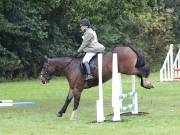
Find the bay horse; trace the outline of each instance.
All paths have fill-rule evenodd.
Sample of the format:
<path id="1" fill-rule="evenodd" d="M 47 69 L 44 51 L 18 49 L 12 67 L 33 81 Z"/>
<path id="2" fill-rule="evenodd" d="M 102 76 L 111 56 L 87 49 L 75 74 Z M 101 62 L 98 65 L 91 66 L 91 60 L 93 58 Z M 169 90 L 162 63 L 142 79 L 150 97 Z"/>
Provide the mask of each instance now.
<path id="1" fill-rule="evenodd" d="M 85 81 L 80 66 L 82 59 L 83 58 L 62 57 L 58 57 L 54 58 L 48 58 L 46 62 L 45 62 L 41 71 L 41 75 L 40 78 L 43 84 L 44 84 L 48 83 L 52 76 L 53 75 L 60 72 L 64 74 L 68 81 L 69 85 L 69 90 L 68 95 L 63 106 L 56 114 L 58 117 L 62 117 L 72 99 L 73 97 L 74 99 L 74 105 L 72 114 L 70 119 L 72 120 L 76 120 L 77 116 L 77 111 L 79 104 L 82 91 L 85 89 L 99 85 L 98 84 L 98 70 L 97 66 L 95 68 L 92 72 L 93 78 L 92 80 Z M 115 47 L 111 52 L 107 52 L 103 54 L 102 77 L 104 82 L 108 80 L 112 77 L 112 57 L 113 53 L 117 53 L 118 61 L 118 72 L 129 75 L 136 75 L 141 78 L 141 86 L 147 89 L 153 88 L 153 86 L 148 80 L 147 82 L 147 78 L 150 72 L 149 68 L 145 67 L 145 63 L 143 55 L 134 49 L 129 47 Z M 97 59 L 95 60 L 95 64 L 96 66 L 97 64 Z"/>

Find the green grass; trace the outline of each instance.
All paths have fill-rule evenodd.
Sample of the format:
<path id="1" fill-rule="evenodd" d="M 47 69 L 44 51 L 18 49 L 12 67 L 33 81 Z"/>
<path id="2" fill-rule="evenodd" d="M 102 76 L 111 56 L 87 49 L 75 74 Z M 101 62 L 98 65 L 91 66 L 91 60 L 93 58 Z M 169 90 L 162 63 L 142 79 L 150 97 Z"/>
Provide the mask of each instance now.
<path id="1" fill-rule="evenodd" d="M 149 113 L 141 116 L 123 116 L 123 121 L 119 122 L 91 123 L 96 120 L 96 102 L 98 91 L 96 87 L 86 90 L 83 92 L 78 112 L 78 121 L 69 121 L 73 105 L 72 102 L 63 118 L 56 118 L 55 113 L 62 105 L 67 95 L 68 89 L 68 84 L 66 80 L 62 78 L 52 80 L 48 85 L 42 85 L 39 80 L 24 81 L 0 83 L 0 99 L 12 99 L 16 101 L 31 101 L 35 103 L 33 106 L 25 107 L 0 108 L 0 135 L 73 135 L 122 135 L 179 135 L 180 131 L 180 82 L 173 82 L 159 83 L 159 73 L 151 74 L 150 78 L 156 88 L 147 91 L 139 86 L 140 80 L 136 78 L 136 88 L 138 92 L 139 111 Z M 104 84 L 104 100 L 105 116 L 107 120 L 111 120 L 113 117 L 108 115 L 112 113 L 111 104 L 111 81 Z M 123 76 L 123 85 L 124 89 L 128 90 L 130 85 L 130 78 L 127 76 Z"/>

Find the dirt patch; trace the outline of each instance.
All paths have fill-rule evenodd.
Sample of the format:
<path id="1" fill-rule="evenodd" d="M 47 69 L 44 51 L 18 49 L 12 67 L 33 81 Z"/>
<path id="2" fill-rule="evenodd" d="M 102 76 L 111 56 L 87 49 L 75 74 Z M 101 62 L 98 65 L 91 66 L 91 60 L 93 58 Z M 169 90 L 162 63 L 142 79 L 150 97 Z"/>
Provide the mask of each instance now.
<path id="1" fill-rule="evenodd" d="M 123 113 L 121 114 L 122 118 L 124 116 L 144 116 L 149 114 L 150 113 L 144 112 L 138 112 L 138 114 L 133 114 L 130 112 L 125 112 L 127 113 Z M 116 122 L 125 122 L 129 120 L 127 119 L 123 119 L 120 121 L 112 121 L 112 119 L 113 113 L 105 116 L 108 117 L 107 120 L 103 121 L 106 122 L 113 122 L 111 123 Z M 94 123 L 98 123 L 95 119 L 94 121 L 88 122 L 88 124 Z M 108 118 L 111 117 L 110 119 Z"/>
<path id="2" fill-rule="evenodd" d="M 133 114 L 130 112 L 125 112 L 127 113 L 122 113 L 121 116 L 142 116 L 150 114 L 146 112 L 138 112 L 138 114 Z M 113 116 L 113 112 L 112 114 L 106 115 L 109 116 Z"/>

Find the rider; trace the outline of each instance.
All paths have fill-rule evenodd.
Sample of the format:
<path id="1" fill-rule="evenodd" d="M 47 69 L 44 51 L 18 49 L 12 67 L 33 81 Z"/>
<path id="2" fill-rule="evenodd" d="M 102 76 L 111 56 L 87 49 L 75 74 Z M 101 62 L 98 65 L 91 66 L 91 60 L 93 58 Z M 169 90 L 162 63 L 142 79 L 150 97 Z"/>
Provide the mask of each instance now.
<path id="1" fill-rule="evenodd" d="M 78 52 L 82 52 L 82 51 L 86 53 L 82 61 L 84 65 L 84 66 L 86 69 L 86 76 L 85 80 L 88 80 L 93 78 L 91 74 L 89 63 L 92 58 L 92 57 L 96 55 L 96 53 L 100 52 L 104 52 L 105 48 L 103 45 L 98 42 L 97 36 L 95 31 L 90 28 L 90 24 L 91 26 L 89 19 L 85 19 L 87 18 L 83 19 L 80 22 L 81 31 L 83 32 L 83 36 L 82 37 L 83 41 L 79 49 L 78 48 Z"/>

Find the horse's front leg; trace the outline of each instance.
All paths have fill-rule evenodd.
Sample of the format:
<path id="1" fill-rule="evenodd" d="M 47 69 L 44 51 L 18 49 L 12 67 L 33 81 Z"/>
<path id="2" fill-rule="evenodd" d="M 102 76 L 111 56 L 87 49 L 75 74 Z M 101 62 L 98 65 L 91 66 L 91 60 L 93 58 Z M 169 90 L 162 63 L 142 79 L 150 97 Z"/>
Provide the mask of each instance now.
<path id="1" fill-rule="evenodd" d="M 57 117 L 62 117 L 65 112 L 66 112 L 67 108 L 73 97 L 72 91 L 70 88 L 68 95 L 62 108 L 56 113 Z"/>
<path id="2" fill-rule="evenodd" d="M 77 112 L 80 100 L 81 92 L 80 92 L 76 90 L 74 94 L 74 106 L 72 114 L 70 120 L 76 120 L 77 118 Z"/>

